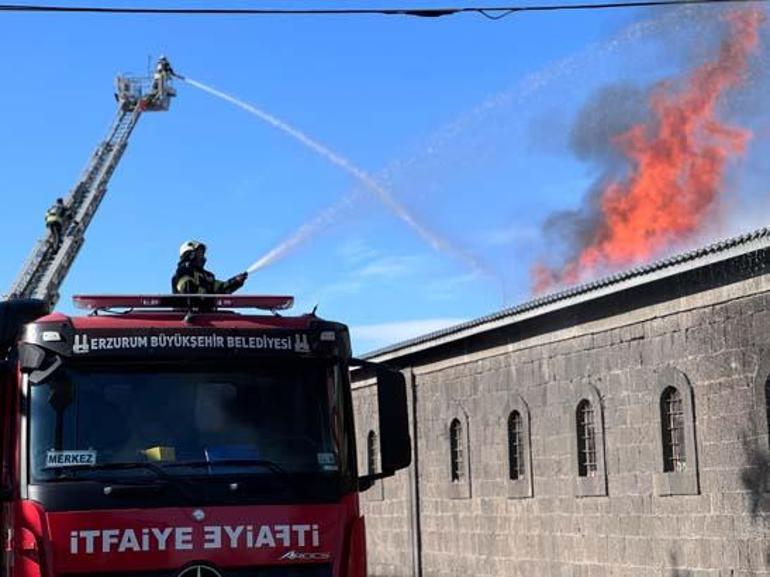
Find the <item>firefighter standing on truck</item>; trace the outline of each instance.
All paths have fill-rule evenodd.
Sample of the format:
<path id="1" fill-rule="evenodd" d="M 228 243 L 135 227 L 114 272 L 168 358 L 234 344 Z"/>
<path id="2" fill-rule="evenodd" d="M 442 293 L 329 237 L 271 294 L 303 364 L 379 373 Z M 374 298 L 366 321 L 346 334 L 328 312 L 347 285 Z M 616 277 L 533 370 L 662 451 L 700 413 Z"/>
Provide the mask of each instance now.
<path id="1" fill-rule="evenodd" d="M 52 247 L 57 250 L 61 245 L 64 229 L 70 216 L 70 210 L 64 203 L 62 198 L 57 198 L 55 202 L 47 211 L 45 217 L 46 226 L 50 231 Z"/>
<path id="2" fill-rule="evenodd" d="M 216 280 L 215 275 L 205 269 L 206 257 L 206 245 L 197 241 L 188 241 L 181 245 L 179 261 L 176 271 L 172 279 L 172 293 L 177 294 L 230 294 L 242 287 L 249 273 L 244 272 L 225 281 Z"/>

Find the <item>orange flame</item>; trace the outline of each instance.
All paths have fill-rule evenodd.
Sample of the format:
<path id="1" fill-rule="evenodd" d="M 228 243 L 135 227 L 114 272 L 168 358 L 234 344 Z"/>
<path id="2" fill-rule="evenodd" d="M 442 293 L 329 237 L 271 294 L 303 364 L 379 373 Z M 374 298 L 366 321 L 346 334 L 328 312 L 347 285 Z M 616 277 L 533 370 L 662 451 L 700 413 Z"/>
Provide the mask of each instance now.
<path id="1" fill-rule="evenodd" d="M 610 183 L 601 193 L 599 224 L 592 232 L 588 243 L 575 258 L 557 271 L 537 262 L 532 271 L 533 291 L 538 293 L 560 284 L 569 284 L 581 281 L 600 270 L 615 269 L 648 260 L 674 244 L 692 238 L 711 214 L 722 188 L 727 160 L 732 156 L 743 154 L 751 135 L 750 131 L 720 122 L 716 116 L 716 105 L 726 92 L 742 83 L 747 73 L 749 55 L 757 49 L 759 39 L 758 30 L 765 16 L 759 8 L 731 12 L 726 18 L 731 34 L 722 42 L 717 58 L 692 71 L 681 90 L 675 93 L 667 82 L 657 86 L 650 99 L 653 121 L 648 125 L 639 124 L 614 138 L 614 142 L 628 158 L 631 168 L 624 180 Z"/>

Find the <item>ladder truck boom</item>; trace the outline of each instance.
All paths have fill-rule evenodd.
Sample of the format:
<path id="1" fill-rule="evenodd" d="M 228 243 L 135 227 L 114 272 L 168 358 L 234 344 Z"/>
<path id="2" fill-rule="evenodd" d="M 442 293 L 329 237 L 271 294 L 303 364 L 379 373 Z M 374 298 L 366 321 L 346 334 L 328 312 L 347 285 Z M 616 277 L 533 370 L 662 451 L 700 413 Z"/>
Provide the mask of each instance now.
<path id="1" fill-rule="evenodd" d="M 116 80 L 116 97 L 118 108 L 106 139 L 97 146 L 77 183 L 65 200 L 70 216 L 68 221 L 63 223 L 63 238 L 56 247 L 49 236 L 41 238 L 36 244 L 16 278 L 8 294 L 7 298 L 31 298 L 43 300 L 53 307 L 59 296 L 59 289 L 85 240 L 85 233 L 106 193 L 109 181 L 123 154 L 129 139 L 141 115 L 148 111 L 165 111 L 169 109 L 170 101 L 176 94 L 172 81 L 175 74 L 165 57 L 160 57 L 152 78 L 119 76 Z"/>

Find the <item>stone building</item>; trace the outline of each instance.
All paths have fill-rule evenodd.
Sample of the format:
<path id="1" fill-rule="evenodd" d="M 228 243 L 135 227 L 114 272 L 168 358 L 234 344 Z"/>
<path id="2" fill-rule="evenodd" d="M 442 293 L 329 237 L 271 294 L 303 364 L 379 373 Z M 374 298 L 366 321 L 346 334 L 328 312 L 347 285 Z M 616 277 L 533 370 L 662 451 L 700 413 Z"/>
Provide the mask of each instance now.
<path id="1" fill-rule="evenodd" d="M 362 495 L 369 542 L 370 577 L 602 576 L 711 577 L 770 575 L 770 501 L 768 425 L 770 411 L 770 227 L 749 234 L 523 304 L 474 321 L 377 351 L 366 358 L 395 365 L 407 376 L 414 461 L 409 468 L 377 484 Z M 353 373 L 360 470 L 377 469 L 376 395 L 371 381 Z"/>

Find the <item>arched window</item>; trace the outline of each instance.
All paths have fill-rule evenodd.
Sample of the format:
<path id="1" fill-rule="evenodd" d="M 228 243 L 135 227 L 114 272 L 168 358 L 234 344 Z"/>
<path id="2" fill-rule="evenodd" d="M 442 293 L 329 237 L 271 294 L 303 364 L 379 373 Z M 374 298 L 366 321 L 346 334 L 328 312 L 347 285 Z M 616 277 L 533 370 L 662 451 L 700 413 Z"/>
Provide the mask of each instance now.
<path id="1" fill-rule="evenodd" d="M 459 482 L 463 480 L 464 472 L 463 432 L 461 423 L 459 419 L 454 419 L 450 425 L 450 440 L 451 478 L 452 482 Z"/>
<path id="2" fill-rule="evenodd" d="M 377 463 L 378 459 L 377 444 L 377 435 L 373 430 L 368 432 L 367 441 L 367 474 L 371 475 L 377 473 Z"/>
<path id="3" fill-rule="evenodd" d="M 663 472 L 680 472 L 686 470 L 685 431 L 684 412 L 681 393 L 674 387 L 667 387 L 662 394 L 660 400 L 663 460 Z"/>
<path id="4" fill-rule="evenodd" d="M 509 460 L 509 479 L 516 480 L 523 478 L 525 474 L 525 466 L 524 445 L 525 441 L 523 433 L 523 421 L 520 412 L 515 410 L 510 413 L 508 420 L 508 438 Z"/>
<path id="5" fill-rule="evenodd" d="M 499 475 L 506 475 L 507 498 L 514 499 L 529 498 L 533 496 L 533 475 L 531 438 L 530 413 L 526 401 L 516 393 L 511 393 L 500 414 L 499 426 L 507 431 L 506 443 L 500 442 Z M 507 472 L 503 471 L 507 466 Z"/>
<path id="6" fill-rule="evenodd" d="M 596 429 L 594 409 L 590 401 L 584 398 L 578 405 L 576 414 L 577 432 L 578 456 L 578 473 L 580 477 L 593 477 L 597 472 Z"/>
<path id="7" fill-rule="evenodd" d="M 671 366 L 663 366 L 658 371 L 654 394 L 650 396 L 651 417 L 655 422 L 656 466 L 653 481 L 654 493 L 660 496 L 679 495 L 696 495 L 700 493 L 698 474 L 698 448 L 696 443 L 695 400 L 695 393 L 685 373 Z M 762 394 L 765 381 L 763 377 L 755 389 Z"/>

